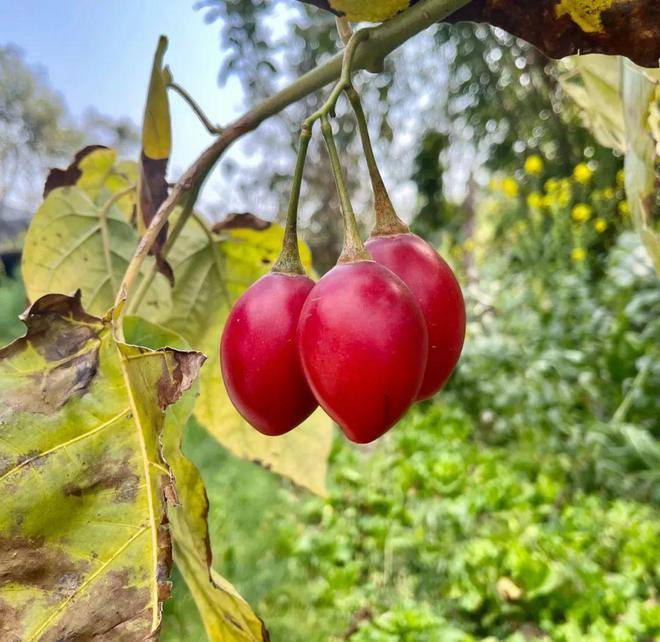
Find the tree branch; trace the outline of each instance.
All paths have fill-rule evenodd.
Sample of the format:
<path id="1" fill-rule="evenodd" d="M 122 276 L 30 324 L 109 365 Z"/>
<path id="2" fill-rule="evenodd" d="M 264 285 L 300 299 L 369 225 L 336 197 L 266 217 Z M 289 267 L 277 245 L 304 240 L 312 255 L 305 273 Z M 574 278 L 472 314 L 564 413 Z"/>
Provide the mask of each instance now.
<path id="1" fill-rule="evenodd" d="M 187 170 L 161 205 L 142 238 L 127 269 L 117 294 L 115 305 L 126 299 L 141 270 L 144 260 L 171 212 L 181 199 L 196 199 L 204 181 L 217 161 L 232 143 L 244 135 L 254 130 L 264 121 L 282 111 L 287 107 L 339 78 L 341 73 L 343 53 L 339 53 L 326 63 L 303 75 L 286 88 L 259 104 L 227 127 Z M 369 38 L 359 44 L 356 50 L 353 66 L 355 70 L 364 69 L 374 72 L 382 70 L 384 58 L 412 37 L 439 21 L 443 20 L 460 8 L 468 4 L 470 0 L 421 0 L 417 4 L 381 25 L 370 30 Z"/>

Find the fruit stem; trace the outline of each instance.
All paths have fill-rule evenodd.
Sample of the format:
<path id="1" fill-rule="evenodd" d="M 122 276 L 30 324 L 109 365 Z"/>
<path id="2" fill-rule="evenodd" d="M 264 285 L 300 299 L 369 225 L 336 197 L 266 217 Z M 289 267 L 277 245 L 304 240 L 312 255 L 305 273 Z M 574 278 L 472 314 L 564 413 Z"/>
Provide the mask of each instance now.
<path id="1" fill-rule="evenodd" d="M 306 274 L 301 261 L 298 244 L 297 226 L 299 201 L 302 181 L 307 152 L 311 136 L 311 129 L 303 124 L 300 134 L 297 160 L 292 181 L 285 230 L 281 253 L 270 271 L 288 274 Z"/>
<path id="2" fill-rule="evenodd" d="M 376 218 L 376 223 L 371 236 L 389 235 L 410 232 L 409 228 L 398 216 L 386 188 L 376 161 L 368 129 L 367 121 L 359 94 L 350 83 L 345 91 L 355 113 L 364 153 L 372 185 Z"/>
<path id="3" fill-rule="evenodd" d="M 315 112 L 304 121 L 303 126 L 307 127 L 311 130 L 315 122 L 333 113 L 339 98 L 346 88 L 350 87 L 351 81 L 351 70 L 358 45 L 369 38 L 371 30 L 370 28 L 366 28 L 353 33 L 345 47 L 343 53 L 341 74 L 339 79 L 334 87 L 325 103 Z"/>
<path id="4" fill-rule="evenodd" d="M 327 115 L 322 115 L 321 120 L 321 131 L 326 144 L 339 197 L 344 226 L 344 242 L 342 252 L 338 260 L 338 264 L 371 259 L 362 242 L 352 206 L 348 193 L 332 131 L 332 127 Z"/>

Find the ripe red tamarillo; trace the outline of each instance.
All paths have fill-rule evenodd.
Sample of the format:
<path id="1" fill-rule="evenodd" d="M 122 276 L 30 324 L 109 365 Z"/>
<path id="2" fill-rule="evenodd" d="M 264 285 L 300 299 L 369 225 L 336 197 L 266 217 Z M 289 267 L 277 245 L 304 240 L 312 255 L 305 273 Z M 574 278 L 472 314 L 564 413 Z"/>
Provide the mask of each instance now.
<path id="1" fill-rule="evenodd" d="M 315 283 L 305 275 L 271 272 L 254 283 L 239 299 L 229 314 L 223 333 L 220 348 L 222 374 L 229 397 L 238 411 L 252 426 L 265 435 L 276 436 L 287 433 L 307 418 L 317 408 L 317 403 L 304 377 L 296 344 L 296 331 L 301 309 Z"/>
<path id="2" fill-rule="evenodd" d="M 428 359 L 424 380 L 417 396 L 418 400 L 430 397 L 445 384 L 459 360 L 465 335 L 466 319 L 464 300 L 457 280 L 450 267 L 430 244 L 415 234 L 403 233 L 372 236 L 365 245 L 374 260 L 388 268 L 403 280 L 416 298 L 427 323 L 429 340 Z"/>
<path id="3" fill-rule="evenodd" d="M 338 264 L 313 287 L 302 309 L 298 330 L 298 346 L 305 375 L 320 405 L 340 426 L 349 439 L 358 443 L 368 443 L 382 435 L 398 421 L 414 400 L 422 382 L 427 360 L 427 330 L 421 311 L 410 291 L 401 280 L 389 270 L 371 260 L 360 260 Z"/>

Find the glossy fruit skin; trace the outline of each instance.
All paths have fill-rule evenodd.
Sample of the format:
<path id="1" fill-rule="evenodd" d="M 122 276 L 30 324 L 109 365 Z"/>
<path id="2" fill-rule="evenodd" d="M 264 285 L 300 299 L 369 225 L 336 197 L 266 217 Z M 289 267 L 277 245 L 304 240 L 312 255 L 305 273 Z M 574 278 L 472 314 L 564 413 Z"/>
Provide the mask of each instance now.
<path id="1" fill-rule="evenodd" d="M 429 355 L 424 380 L 418 395 L 418 401 L 430 397 L 443 387 L 457 364 L 463 347 L 466 325 L 465 305 L 460 286 L 450 267 L 429 243 L 413 233 L 397 234 L 371 237 L 365 245 L 374 260 L 387 267 L 401 278 L 416 297 L 427 323 L 429 339 Z"/>
<path id="2" fill-rule="evenodd" d="M 305 375 L 320 405 L 340 426 L 349 439 L 358 443 L 368 443 L 382 435 L 398 421 L 414 400 L 421 385 L 427 358 L 427 330 L 421 311 L 410 291 L 396 275 L 374 261 L 364 260 L 337 265 L 318 282 L 308 297 L 301 314 L 298 331 L 298 344 Z"/>
<path id="3" fill-rule="evenodd" d="M 304 377 L 296 344 L 296 331 L 301 309 L 315 283 L 307 276 L 269 273 L 253 284 L 239 299 L 229 314 L 222 336 L 220 350 L 222 375 L 229 397 L 240 414 L 256 429 L 265 435 L 276 436 L 287 433 L 307 418 L 317 408 L 317 403 Z"/>

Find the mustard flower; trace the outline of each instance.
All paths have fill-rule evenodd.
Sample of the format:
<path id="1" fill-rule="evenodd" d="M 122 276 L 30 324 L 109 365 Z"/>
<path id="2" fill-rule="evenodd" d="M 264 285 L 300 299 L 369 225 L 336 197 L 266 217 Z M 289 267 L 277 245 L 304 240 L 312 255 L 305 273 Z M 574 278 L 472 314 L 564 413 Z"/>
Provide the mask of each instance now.
<path id="1" fill-rule="evenodd" d="M 589 183 L 593 175 L 593 172 L 589 166 L 585 163 L 580 163 L 574 167 L 573 173 L 573 177 L 578 183 L 585 184 Z"/>
<path id="2" fill-rule="evenodd" d="M 512 198 L 518 196 L 518 185 L 513 177 L 506 177 L 502 182 L 502 189 L 504 193 L 508 196 Z"/>
<path id="3" fill-rule="evenodd" d="M 531 192 L 527 197 L 527 203 L 530 208 L 535 209 L 542 209 L 544 202 L 544 197 L 537 192 Z"/>
<path id="4" fill-rule="evenodd" d="M 591 207 L 589 205 L 582 203 L 578 203 L 573 207 L 571 211 L 571 215 L 574 220 L 578 222 L 583 222 L 587 221 L 591 217 L 592 211 Z"/>
<path id="5" fill-rule="evenodd" d="M 571 255 L 571 261 L 578 263 L 584 261 L 586 258 L 586 250 L 581 247 L 577 247 L 572 250 Z"/>
<path id="6" fill-rule="evenodd" d="M 594 222 L 594 226 L 595 230 L 599 233 L 602 233 L 607 229 L 608 225 L 606 221 L 605 220 L 601 218 L 597 218 Z"/>
<path id="7" fill-rule="evenodd" d="M 524 165 L 524 170 L 528 175 L 537 176 L 541 174 L 544 168 L 544 164 L 542 158 L 537 154 L 533 154 L 526 159 Z"/>

